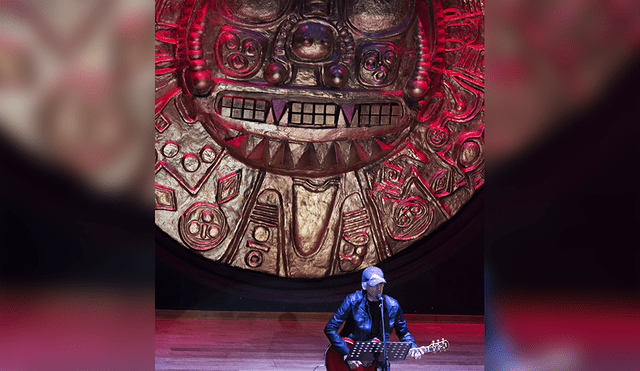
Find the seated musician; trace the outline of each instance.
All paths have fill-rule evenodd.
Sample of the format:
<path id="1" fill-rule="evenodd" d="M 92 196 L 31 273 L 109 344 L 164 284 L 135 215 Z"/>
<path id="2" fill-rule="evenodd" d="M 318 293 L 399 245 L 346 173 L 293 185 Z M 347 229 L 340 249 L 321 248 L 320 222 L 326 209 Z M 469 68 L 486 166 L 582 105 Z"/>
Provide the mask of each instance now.
<path id="1" fill-rule="evenodd" d="M 348 338 L 354 341 L 369 341 L 375 339 L 382 341 L 381 314 L 378 297 L 382 294 L 385 282 L 384 274 L 379 267 L 370 266 L 363 271 L 362 278 L 362 289 L 347 296 L 325 327 L 324 332 L 333 346 L 345 359 L 349 351 L 349 347 L 343 338 Z M 403 312 L 396 300 L 384 294 L 383 300 L 385 304 L 384 309 L 386 341 L 389 342 L 390 333 L 394 328 L 400 341 L 409 342 L 413 345 L 408 354 L 416 359 L 420 359 L 422 354 L 409 331 Z M 361 365 L 360 361 L 347 361 L 348 365 L 352 370 Z M 339 334 L 338 331 L 344 322 L 344 327 Z"/>

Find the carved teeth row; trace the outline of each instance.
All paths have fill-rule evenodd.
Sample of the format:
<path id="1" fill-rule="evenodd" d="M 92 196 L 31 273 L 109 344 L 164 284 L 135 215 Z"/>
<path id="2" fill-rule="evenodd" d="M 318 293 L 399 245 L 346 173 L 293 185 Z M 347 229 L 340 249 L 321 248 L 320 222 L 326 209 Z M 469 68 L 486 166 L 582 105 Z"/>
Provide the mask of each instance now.
<path id="1" fill-rule="evenodd" d="M 223 117 L 262 123 L 275 124 L 281 126 L 315 128 L 366 127 L 398 125 L 402 117 L 402 110 L 400 105 L 395 103 L 371 104 L 361 104 L 357 105 L 349 104 L 338 105 L 330 103 L 323 103 L 288 101 L 280 99 L 274 99 L 270 102 L 263 99 L 246 98 L 234 96 L 223 96 L 219 104 L 218 113 Z"/>
<path id="2" fill-rule="evenodd" d="M 400 121 L 401 115 L 400 105 L 396 104 L 363 104 L 359 105 L 358 114 L 358 126 L 377 126 L 398 125 Z"/>
<path id="3" fill-rule="evenodd" d="M 224 117 L 257 122 L 265 122 L 268 105 L 266 100 L 227 96 L 225 96 L 221 99 L 220 108 L 220 115 Z"/>
<path id="4" fill-rule="evenodd" d="M 288 110 L 289 114 L 288 119 L 288 126 L 305 127 L 337 127 L 338 121 L 338 115 L 340 110 L 338 106 L 334 104 L 291 102 L 288 106 Z"/>
<path id="5" fill-rule="evenodd" d="M 393 143 L 401 133 L 393 133 L 380 138 L 374 137 L 344 141 L 312 142 L 305 143 L 276 140 L 252 134 L 238 134 L 240 135 L 224 140 L 229 144 L 233 145 L 243 157 L 260 164 L 277 168 L 290 169 L 323 170 L 348 168 L 377 159 L 393 148 Z"/>

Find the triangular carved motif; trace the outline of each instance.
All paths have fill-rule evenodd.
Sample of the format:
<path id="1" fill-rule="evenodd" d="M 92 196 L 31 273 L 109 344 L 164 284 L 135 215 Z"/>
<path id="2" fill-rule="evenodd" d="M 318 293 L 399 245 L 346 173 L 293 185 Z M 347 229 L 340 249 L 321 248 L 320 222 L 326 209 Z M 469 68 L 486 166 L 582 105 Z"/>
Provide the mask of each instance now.
<path id="1" fill-rule="evenodd" d="M 264 152 L 265 154 L 269 153 L 268 163 L 272 166 L 277 167 L 281 167 L 284 162 L 285 151 L 287 150 L 287 146 L 283 142 L 272 140 L 267 140 L 268 142 L 267 151 Z"/>
<path id="2" fill-rule="evenodd" d="M 371 157 L 371 140 L 372 139 L 369 138 L 365 139 L 359 139 L 354 141 L 354 144 L 357 150 L 358 155 L 361 161 L 368 161 Z"/>
<path id="3" fill-rule="evenodd" d="M 328 151 L 323 162 L 323 168 L 328 169 L 336 167 L 340 167 L 344 166 L 344 159 L 340 149 L 336 143 L 330 143 Z"/>
<path id="4" fill-rule="evenodd" d="M 348 166 L 352 146 L 350 141 L 339 141 L 334 143 L 340 164 L 344 166 Z"/>
<path id="5" fill-rule="evenodd" d="M 320 163 L 324 163 L 332 143 L 328 142 L 314 142 L 312 144 L 318 158 L 318 162 Z"/>
<path id="6" fill-rule="evenodd" d="M 296 169 L 320 169 L 320 163 L 313 145 L 307 145 L 305 150 L 303 154 L 298 161 L 296 165 Z"/>
<path id="7" fill-rule="evenodd" d="M 273 112 L 275 116 L 275 122 L 279 122 L 281 118 L 287 103 L 287 101 L 286 100 L 278 99 L 273 99 L 272 102 Z"/>
<path id="8" fill-rule="evenodd" d="M 346 166 L 349 167 L 356 166 L 360 161 L 360 153 L 361 153 L 365 152 L 360 148 L 359 147 L 355 141 L 351 141 L 350 144 L 350 149 L 348 155 L 348 157 L 346 157 Z"/>
<path id="9" fill-rule="evenodd" d="M 263 139 L 256 145 L 255 146 L 248 155 L 247 158 L 251 160 L 259 160 L 263 157 L 263 153 L 265 145 L 268 140 L 269 139 L 263 138 L 261 138 Z M 257 137 L 254 137 L 251 139 L 256 141 L 260 139 Z"/>
<path id="10" fill-rule="evenodd" d="M 299 162 L 306 149 L 307 144 L 305 143 L 292 142 L 288 142 L 288 147 L 290 150 L 293 163 L 294 167 Z"/>
<path id="11" fill-rule="evenodd" d="M 247 157 L 254 151 L 256 145 L 260 142 L 262 138 L 254 135 L 248 135 L 247 137 L 242 144 L 241 149 L 242 154 Z"/>
<path id="12" fill-rule="evenodd" d="M 341 104 L 342 111 L 344 114 L 345 118 L 350 125 L 352 122 L 354 112 L 354 108 L 355 108 L 353 104 L 343 104 L 342 106 Z"/>
<path id="13" fill-rule="evenodd" d="M 241 135 L 236 137 L 232 137 L 228 139 L 225 139 L 225 142 L 236 147 L 240 147 L 247 136 L 246 133 L 245 135 Z"/>

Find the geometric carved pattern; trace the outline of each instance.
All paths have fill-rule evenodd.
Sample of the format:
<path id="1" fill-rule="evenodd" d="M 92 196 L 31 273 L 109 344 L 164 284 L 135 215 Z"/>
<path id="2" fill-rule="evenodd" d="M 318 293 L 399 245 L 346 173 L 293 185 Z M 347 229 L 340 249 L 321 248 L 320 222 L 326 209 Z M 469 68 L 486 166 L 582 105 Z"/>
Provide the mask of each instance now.
<path id="1" fill-rule="evenodd" d="M 234 172 L 219 179 L 218 183 L 218 187 L 217 191 L 216 198 L 218 204 L 222 204 L 236 197 L 238 194 L 241 181 L 241 170 L 237 170 L 239 171 Z"/>
<path id="2" fill-rule="evenodd" d="M 173 189 L 157 184 L 155 186 L 155 201 L 156 209 L 175 211 L 176 209 L 176 204 L 175 193 Z"/>
<path id="3" fill-rule="evenodd" d="M 355 193 L 346 198 L 343 204 L 342 211 L 342 231 L 341 235 L 343 239 L 339 251 L 340 270 L 344 272 L 351 271 L 355 269 L 361 265 L 367 253 L 370 248 L 374 249 L 371 226 L 371 220 L 360 195 Z"/>
<path id="4" fill-rule="evenodd" d="M 276 273 L 281 276 L 289 277 L 287 259 L 285 252 L 282 196 L 278 191 L 271 189 L 261 191 L 251 211 L 246 228 L 243 232 L 237 251 L 228 261 L 235 265 L 245 268 L 266 273 Z"/>
<path id="5" fill-rule="evenodd" d="M 217 246 L 223 241 L 227 234 L 228 230 L 225 216 L 216 204 L 212 204 L 200 202 L 192 205 L 181 217 L 179 222 L 181 235 L 186 244 L 190 247 L 199 250 L 207 250 Z"/>
<path id="6" fill-rule="evenodd" d="M 197 194 L 202 186 L 208 179 L 219 161 L 223 150 L 216 144 L 199 124 L 186 124 L 179 109 L 180 105 L 178 100 L 174 99 L 174 104 L 167 104 L 163 112 L 159 117 L 175 117 L 172 125 L 165 127 L 163 131 L 156 134 L 156 147 L 157 159 L 155 167 L 157 173 L 162 170 L 166 171 L 180 183 L 181 187 L 192 195 Z"/>

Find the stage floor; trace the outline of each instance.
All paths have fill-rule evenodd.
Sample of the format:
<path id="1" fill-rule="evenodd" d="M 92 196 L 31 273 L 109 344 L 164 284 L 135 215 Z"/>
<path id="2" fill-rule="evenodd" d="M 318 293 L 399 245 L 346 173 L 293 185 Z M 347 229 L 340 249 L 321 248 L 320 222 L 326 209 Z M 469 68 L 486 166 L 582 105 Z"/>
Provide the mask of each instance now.
<path id="1" fill-rule="evenodd" d="M 156 310 L 155 370 L 259 371 L 324 371 L 324 355 L 329 343 L 322 330 L 333 313 L 221 312 Z M 406 315 L 409 328 L 419 346 L 444 338 L 450 342 L 450 348 L 444 352 L 424 354 L 420 360 L 409 358 L 391 364 L 391 370 L 397 371 L 452 370 L 484 370 L 484 316 Z M 399 341 L 394 333 L 390 340 Z"/>

